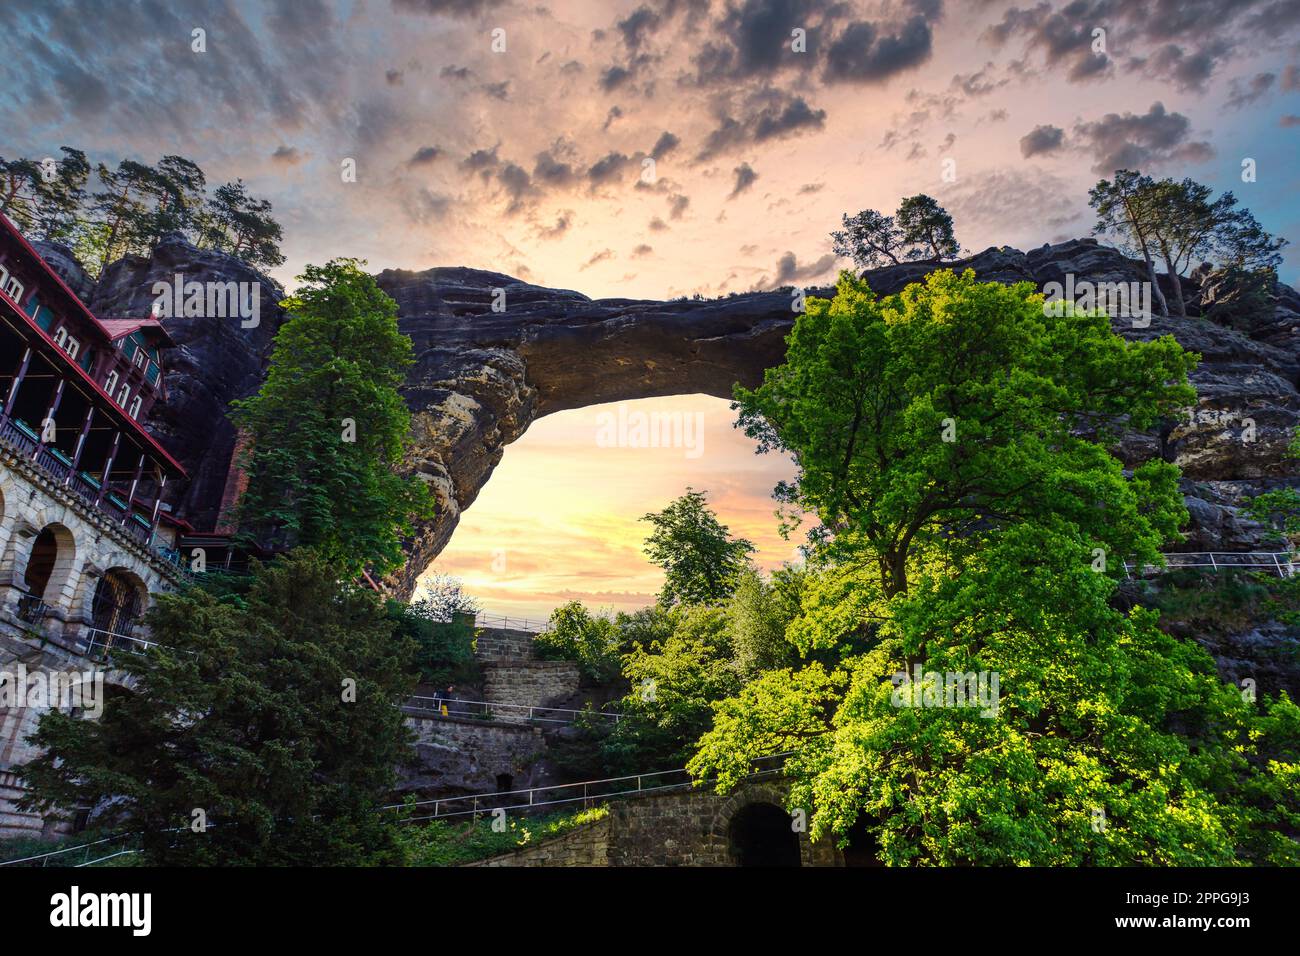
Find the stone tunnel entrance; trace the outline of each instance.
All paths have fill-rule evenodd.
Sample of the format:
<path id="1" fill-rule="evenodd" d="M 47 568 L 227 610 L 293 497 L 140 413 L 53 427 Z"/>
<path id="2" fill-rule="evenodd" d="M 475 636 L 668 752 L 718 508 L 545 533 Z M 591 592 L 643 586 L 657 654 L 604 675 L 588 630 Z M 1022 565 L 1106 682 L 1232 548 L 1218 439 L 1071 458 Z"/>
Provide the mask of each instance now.
<path id="1" fill-rule="evenodd" d="M 801 851 L 798 837 L 792 827 L 790 814 L 772 803 L 758 802 L 743 807 L 732 817 L 728 830 L 730 854 L 735 865 L 746 867 L 801 867 Z"/>

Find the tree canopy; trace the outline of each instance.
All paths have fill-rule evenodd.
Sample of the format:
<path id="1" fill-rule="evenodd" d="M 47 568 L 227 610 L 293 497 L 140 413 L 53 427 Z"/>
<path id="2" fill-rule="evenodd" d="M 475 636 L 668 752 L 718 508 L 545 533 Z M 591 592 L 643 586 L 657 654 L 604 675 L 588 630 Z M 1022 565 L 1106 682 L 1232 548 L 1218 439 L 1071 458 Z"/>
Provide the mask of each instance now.
<path id="1" fill-rule="evenodd" d="M 831 233 L 835 255 L 851 259 L 861 270 L 909 260 L 927 260 L 940 261 L 957 256 L 961 249 L 954 236 L 952 216 L 930 196 L 923 194 L 903 198 L 894 216 L 887 216 L 875 210 L 864 210 L 853 216 L 842 215 L 842 229 Z"/>
<path id="2" fill-rule="evenodd" d="M 891 864 L 1181 864 L 1295 860 L 1296 844 L 1278 831 L 1296 822 L 1296 798 L 1285 794 L 1297 772 L 1296 708 L 1284 697 L 1257 708 L 1220 679 L 1203 649 L 1160 632 L 1149 609 L 1121 610 L 1111 602 L 1124 557 L 1153 561 L 1185 517 L 1174 465 L 1156 460 L 1126 472 L 1105 447 L 1121 426 L 1143 429 L 1192 402 L 1187 376 L 1195 361 L 1169 337 L 1133 344 L 1112 334 L 1105 315 L 1046 316 L 1032 284 L 1005 286 L 941 270 L 896 295 L 878 299 L 865 284 L 844 273 L 833 300 L 810 299 L 789 337 L 786 359 L 755 389 L 737 388 L 742 425 L 762 446 L 794 455 L 799 475 L 778 494 L 817 515 L 810 579 L 787 635 L 805 662 L 761 675 L 720 705 L 689 768 L 727 788 L 747 774 L 755 757 L 790 751 L 791 805 L 811 810 L 813 836 L 867 832 Z"/>
<path id="3" fill-rule="evenodd" d="M 1281 260 L 1279 252 L 1287 242 L 1266 232 L 1248 209 L 1238 207 L 1235 196 L 1229 191 L 1212 200 L 1212 188 L 1187 178 L 1177 182 L 1171 178 L 1157 180 L 1132 170 L 1117 170 L 1112 180 L 1101 180 L 1090 190 L 1089 201 L 1099 217 L 1094 232 L 1115 237 L 1124 251 L 1145 260 L 1153 289 L 1164 305 L 1152 264 L 1157 256 L 1164 262 L 1174 296 L 1175 315 L 1186 316 L 1186 307 L 1180 278 L 1189 268 L 1203 260 L 1215 260 L 1222 266 L 1249 273 L 1261 269 L 1274 270 Z"/>
<path id="4" fill-rule="evenodd" d="M 433 498 L 427 486 L 398 473 L 409 439 L 411 416 L 398 390 L 413 359 L 411 341 L 397 329 L 396 305 L 354 259 L 343 259 L 305 268 L 298 293 L 283 302 L 290 316 L 277 333 L 267 376 L 258 394 L 233 404 L 232 420 L 250 437 L 242 463 L 248 480 L 237 511 L 242 536 L 275 550 L 304 545 L 316 548 L 344 573 L 358 574 L 368 566 L 382 574 L 401 564 L 402 542 L 416 519 L 432 514 Z"/>
<path id="5" fill-rule="evenodd" d="M 731 539 L 728 527 L 721 524 L 706 502 L 705 492 L 688 489 L 686 493 L 669 504 L 662 512 L 646 514 L 642 519 L 653 524 L 653 531 L 645 540 L 644 552 L 664 570 L 666 577 L 659 600 L 666 605 L 678 602 L 689 604 L 716 603 L 731 595 L 741 573 L 749 566 L 749 555 L 755 550 L 752 542 L 742 538 Z"/>
<path id="6" fill-rule="evenodd" d="M 124 158 L 115 168 L 99 162 L 94 170 L 95 191 L 90 191 L 92 169 L 83 151 L 64 146 L 62 158 L 0 160 L 0 210 L 38 239 L 68 243 L 89 274 L 98 276 L 108 264 L 125 255 L 148 253 L 167 232 L 180 232 L 197 246 L 228 253 L 262 270 L 284 263 L 279 247 L 283 232 L 268 200 L 250 197 L 241 179 L 218 187 L 208 196 L 206 175 L 195 162 L 176 155 L 165 155 L 155 166 Z"/>
<path id="7" fill-rule="evenodd" d="M 223 594 L 199 586 L 160 596 L 146 618 L 155 644 L 147 653 L 120 652 L 113 663 L 133 680 L 133 689 L 113 696 L 96 722 L 54 710 L 43 716 L 34 739 L 45 752 L 22 769 L 32 789 L 29 807 L 94 807 L 111 797 L 107 818 L 141 833 L 146 860 L 155 865 L 349 865 L 393 862 L 400 858 L 384 817 L 377 812 L 396 780 L 396 768 L 410 753 L 400 706 L 411 692 L 410 643 L 395 638 L 381 599 L 369 590 L 340 582 L 331 563 L 302 551 L 260 567 Z"/>

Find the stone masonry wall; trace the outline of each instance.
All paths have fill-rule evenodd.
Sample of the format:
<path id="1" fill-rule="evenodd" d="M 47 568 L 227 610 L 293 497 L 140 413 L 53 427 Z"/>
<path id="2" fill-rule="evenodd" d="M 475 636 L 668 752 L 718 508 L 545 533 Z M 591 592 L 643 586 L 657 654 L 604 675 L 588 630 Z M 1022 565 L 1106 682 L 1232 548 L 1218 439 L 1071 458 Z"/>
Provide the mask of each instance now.
<path id="1" fill-rule="evenodd" d="M 785 787 L 779 783 L 748 783 L 726 797 L 703 789 L 612 801 L 609 816 L 600 821 L 605 828 L 583 827 L 541 844 L 472 865 L 497 866 L 670 866 L 724 867 L 738 865 L 731 846 L 729 828 L 733 816 L 745 807 L 758 802 L 784 807 Z M 843 855 L 827 840 L 811 842 L 806 833 L 799 835 L 802 866 L 828 867 L 843 866 Z"/>
<path id="2" fill-rule="evenodd" d="M 400 787 L 405 790 L 418 789 L 451 795 L 466 793 L 490 793 L 498 790 L 497 780 L 502 774 L 512 777 L 512 790 L 531 786 L 532 765 L 545 749 L 541 729 L 470 718 L 442 717 L 433 718 L 407 717 L 407 725 L 415 732 L 418 766 L 405 769 Z"/>
<path id="3" fill-rule="evenodd" d="M 466 866 L 495 867 L 588 867 L 607 866 L 610 834 L 610 818 L 606 817 L 578 827 L 567 833 L 511 853 L 472 863 Z"/>
<path id="4" fill-rule="evenodd" d="M 576 664 L 569 662 L 513 661 L 482 665 L 484 698 L 489 704 L 498 703 L 535 707 L 548 707 L 560 705 L 576 694 L 579 688 L 579 672 Z M 528 713 L 511 708 L 502 708 L 493 712 L 496 719 L 513 722 L 527 722 Z"/>
<path id="5" fill-rule="evenodd" d="M 500 628 L 479 628 L 476 633 L 476 645 L 475 656 L 481 661 L 494 661 L 501 660 L 524 661 L 534 660 L 533 642 L 534 634 L 530 632 Z"/>

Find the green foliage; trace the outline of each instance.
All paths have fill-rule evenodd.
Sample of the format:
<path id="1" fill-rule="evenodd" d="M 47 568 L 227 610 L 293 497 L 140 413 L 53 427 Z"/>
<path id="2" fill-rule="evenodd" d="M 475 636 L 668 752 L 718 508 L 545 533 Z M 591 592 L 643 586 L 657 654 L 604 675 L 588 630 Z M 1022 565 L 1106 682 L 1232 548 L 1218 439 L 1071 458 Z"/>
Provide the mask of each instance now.
<path id="1" fill-rule="evenodd" d="M 111 696 L 99 721 L 80 720 L 59 711 L 44 714 L 33 739 L 45 752 L 22 769 L 33 792 L 24 805 L 41 810 L 89 806 L 112 796 L 125 828 L 142 831 L 145 859 L 160 865 L 346 865 L 391 862 L 401 858 L 387 822 L 376 810 L 396 780 L 395 769 L 411 752 L 400 705 L 411 692 L 410 643 L 396 640 L 381 600 L 371 591 L 341 583 L 339 569 L 311 552 L 297 552 L 256 568 L 241 588 L 216 595 L 197 585 L 177 594 L 159 594 L 146 619 L 157 645 L 146 654 L 120 653 L 112 663 L 129 676 L 134 690 Z M 207 832 L 190 832 L 196 808 L 206 813 Z"/>
<path id="2" fill-rule="evenodd" d="M 474 656 L 474 626 L 462 620 L 444 620 L 428 601 L 416 601 L 409 604 L 389 599 L 386 604 L 387 618 L 394 623 L 394 636 L 411 641 L 415 644 L 414 661 L 421 682 L 435 685 L 475 683 L 479 672 Z"/>
<path id="3" fill-rule="evenodd" d="M 278 245 L 282 239 L 282 227 L 273 219 L 271 202 L 249 197 L 241 180 L 223 185 L 208 198 L 206 178 L 198 164 L 177 155 L 165 155 L 155 167 L 125 158 L 113 169 L 102 163 L 96 166 L 95 179 L 101 189 L 92 194 L 87 192 L 91 169 L 83 151 L 64 146 L 64 158 L 0 160 L 0 211 L 39 239 L 67 242 L 90 274 L 98 276 L 108 264 L 127 254 L 148 254 L 166 232 L 179 231 L 198 246 L 226 252 L 260 269 L 271 268 L 285 262 Z"/>
<path id="4" fill-rule="evenodd" d="M 941 272 L 883 301 L 845 274 L 833 302 L 811 299 L 789 338 L 786 360 L 756 390 L 737 389 L 742 424 L 764 447 L 790 451 L 799 465 L 798 479 L 779 493 L 821 519 L 800 616 L 786 632 L 810 665 L 763 674 L 722 704 L 689 769 L 729 788 L 763 755 L 790 750 L 791 806 L 812 807 L 811 833 L 845 839 L 855 824 L 864 829 L 889 865 L 1185 865 L 1297 859 L 1279 794 L 1296 772 L 1294 742 L 1285 739 L 1297 711 L 1286 697 L 1266 703 L 1268 733 L 1253 705 L 1221 681 L 1205 651 L 1161 632 L 1152 611 L 1111 606 L 1121 556 L 1151 561 L 1185 516 L 1174 467 L 1157 461 L 1126 474 L 1105 449 L 1122 422 L 1141 429 L 1191 403 L 1187 374 L 1195 362 L 1170 338 L 1127 344 L 1098 316 L 1051 317 L 1029 284 L 1007 287 Z M 972 707 L 909 695 L 901 687 L 916 666 L 935 674 L 982 675 L 984 692 Z"/>
<path id="5" fill-rule="evenodd" d="M 623 675 L 632 687 L 618 708 L 623 716 L 604 746 L 607 772 L 618 774 L 681 767 L 696 740 L 712 725 L 712 703 L 738 692 L 742 683 L 734 662 L 726 610 L 704 606 L 677 607 L 658 610 L 668 635 L 645 644 L 637 642 L 623 658 Z"/>
<path id="6" fill-rule="evenodd" d="M 923 194 L 903 198 L 896 213 L 897 222 L 901 232 L 901 242 L 905 249 L 905 258 L 912 260 L 927 260 L 940 261 L 957 257 L 960 249 L 953 232 L 952 216 L 931 197 Z"/>
<path id="7" fill-rule="evenodd" d="M 305 268 L 298 293 L 283 302 L 291 316 L 277 332 L 268 375 L 257 395 L 234 403 L 232 419 L 251 438 L 242 463 L 249 480 L 238 510 L 242 535 L 274 549 L 305 545 L 317 549 L 343 573 L 356 575 L 369 565 L 381 574 L 402 564 L 402 539 L 412 532 L 414 520 L 432 515 L 433 500 L 427 486 L 397 473 L 409 440 L 410 414 L 398 390 L 413 360 L 411 342 L 397 328 L 396 305 L 355 260 L 343 259 Z"/>
<path id="8" fill-rule="evenodd" d="M 859 269 L 868 269 L 909 260 L 929 260 L 940 261 L 957 256 L 961 250 L 954 236 L 951 215 L 932 198 L 922 193 L 902 200 L 895 216 L 886 216 L 875 210 L 864 210 L 853 216 L 842 215 L 842 229 L 831 233 L 835 255 L 852 260 Z"/>
<path id="9" fill-rule="evenodd" d="M 1187 315 L 1179 277 L 1194 263 L 1213 258 L 1225 266 L 1248 272 L 1263 269 L 1274 269 L 1281 261 L 1280 251 L 1288 242 L 1265 232 L 1249 210 L 1237 207 L 1237 200 L 1231 191 L 1211 200 L 1212 188 L 1186 178 L 1179 182 L 1169 178 L 1158 181 L 1132 170 L 1117 170 L 1113 181 L 1101 180 L 1089 193 L 1090 204 L 1098 213 L 1097 233 L 1116 235 L 1125 249 L 1141 256 L 1149 263 L 1157 255 L 1163 260 L 1174 292 L 1175 315 Z"/>
<path id="10" fill-rule="evenodd" d="M 706 502 L 705 493 L 688 488 L 686 493 L 669 504 L 662 512 L 645 514 L 642 519 L 651 523 L 654 529 L 645 541 L 644 552 L 665 571 L 666 579 L 659 597 L 660 603 L 709 604 L 724 601 L 734 590 L 741 574 L 749 567 L 749 556 L 755 549 L 750 540 L 730 538 L 728 527 L 721 524 Z"/>
<path id="11" fill-rule="evenodd" d="M 766 582 L 753 570 L 743 573 L 727 607 L 728 626 L 737 670 L 747 679 L 763 671 L 790 665 L 797 656 L 794 647 L 785 639 L 786 626 L 799 615 L 801 593 L 805 575 L 799 570 L 785 568 L 776 572 L 771 583 Z"/>
<path id="12" fill-rule="evenodd" d="M 886 597 L 906 590 L 910 554 L 935 547 L 957 561 L 979 552 L 996 529 L 1041 515 L 1061 513 L 1114 559 L 1130 554 L 1155 562 L 1158 548 L 1187 516 L 1175 491 L 1176 468 L 1160 461 L 1141 466 L 1130 480 L 1104 448 L 1074 434 L 1085 426 L 1103 442 L 1117 438 L 1122 417 L 1139 430 L 1192 404 L 1195 394 L 1185 380 L 1195 361 L 1169 336 L 1145 343 L 1127 343 L 1111 332 L 1106 316 L 1047 315 L 1031 284 L 978 283 L 970 269 L 960 276 L 943 269 L 883 300 L 847 273 L 842 273 L 834 301 L 812 298 L 790 334 L 785 364 L 768 370 L 758 390 L 736 389 L 741 425 L 763 450 L 789 451 L 801 465 L 797 484 L 777 486 L 777 499 L 817 515 L 822 525 L 812 540 L 836 538 L 829 555 L 844 551 L 878 566 Z"/>
<path id="13" fill-rule="evenodd" d="M 606 615 L 594 615 L 577 600 L 568 603 L 553 611 L 545 630 L 534 638 L 533 647 L 539 658 L 545 660 L 563 660 L 577 663 L 583 676 L 594 683 L 605 683 L 617 676 L 619 669 L 619 657 L 622 641 L 618 623 Z"/>
<path id="14" fill-rule="evenodd" d="M 589 809 L 526 817 L 511 816 L 502 832 L 493 831 L 491 817 L 476 821 L 456 822 L 437 820 L 422 825 L 408 824 L 399 828 L 398 839 L 406 865 L 418 867 L 456 866 L 489 858 L 531 846 L 606 817 L 609 812 L 604 806 Z"/>

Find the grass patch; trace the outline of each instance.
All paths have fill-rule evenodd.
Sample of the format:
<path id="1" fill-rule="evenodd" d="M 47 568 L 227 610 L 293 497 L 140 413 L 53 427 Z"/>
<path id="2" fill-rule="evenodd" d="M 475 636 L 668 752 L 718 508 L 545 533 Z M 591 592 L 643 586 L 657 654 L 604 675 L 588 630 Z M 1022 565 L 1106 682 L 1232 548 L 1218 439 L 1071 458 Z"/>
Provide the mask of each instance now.
<path id="1" fill-rule="evenodd" d="M 476 821 L 453 822 L 441 820 L 399 826 L 399 839 L 404 846 L 408 866 L 423 867 L 455 866 L 485 859 L 525 847 L 568 832 L 606 816 L 609 812 L 605 807 L 525 817 L 507 817 L 504 831 L 493 831 L 491 813 Z"/>

